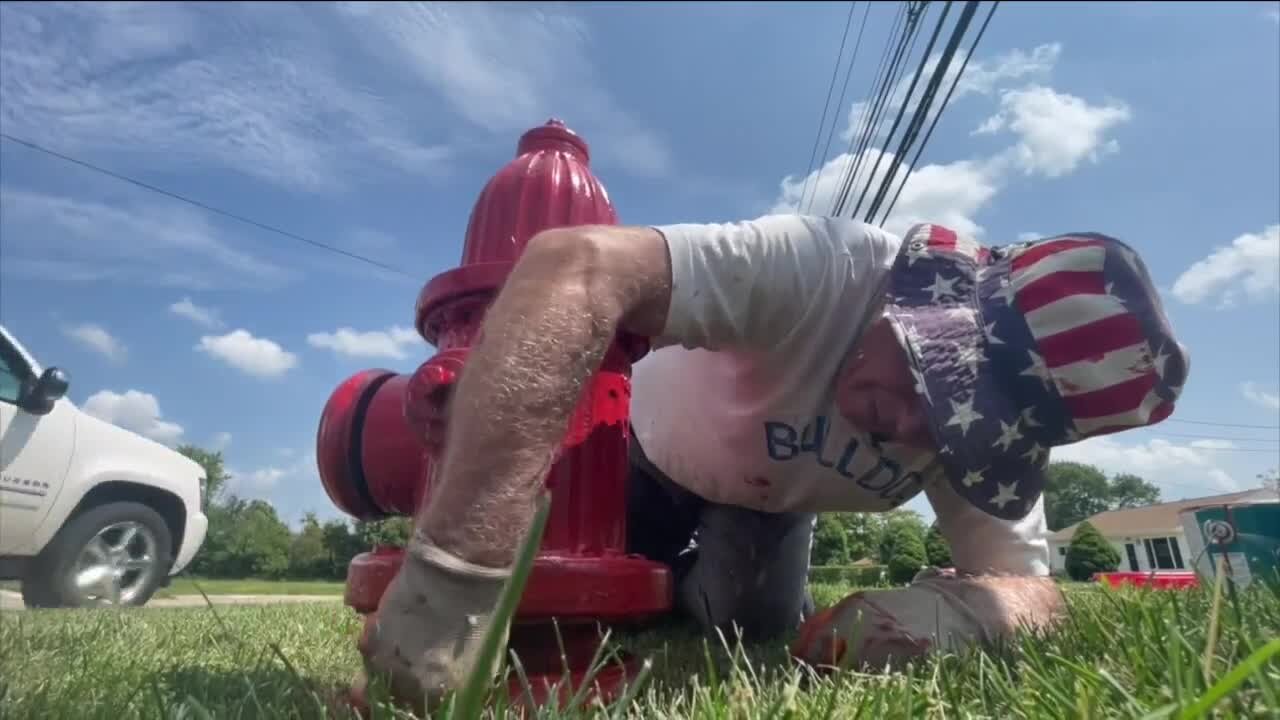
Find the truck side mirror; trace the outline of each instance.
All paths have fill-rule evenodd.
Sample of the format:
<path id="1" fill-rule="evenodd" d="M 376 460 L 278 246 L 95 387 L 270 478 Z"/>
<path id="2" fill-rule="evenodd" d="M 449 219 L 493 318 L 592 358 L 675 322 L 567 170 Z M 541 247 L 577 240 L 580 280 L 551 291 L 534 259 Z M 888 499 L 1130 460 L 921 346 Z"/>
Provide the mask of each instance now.
<path id="1" fill-rule="evenodd" d="M 66 372 L 56 367 L 51 367 L 44 370 L 42 374 L 34 382 L 24 383 L 24 390 L 19 405 L 27 412 L 37 415 L 45 415 L 52 411 L 54 404 L 67 394 L 69 387 L 69 379 Z"/>

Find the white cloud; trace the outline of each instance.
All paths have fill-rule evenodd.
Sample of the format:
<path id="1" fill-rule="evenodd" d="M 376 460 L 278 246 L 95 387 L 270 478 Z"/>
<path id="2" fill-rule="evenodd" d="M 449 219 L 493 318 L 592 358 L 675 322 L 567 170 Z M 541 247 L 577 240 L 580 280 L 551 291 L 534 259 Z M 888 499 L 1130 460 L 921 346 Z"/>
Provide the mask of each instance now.
<path id="1" fill-rule="evenodd" d="M 228 483 L 230 491 L 238 495 L 251 497 L 255 496 L 260 497 L 266 496 L 281 485 L 281 481 L 287 479 L 314 478 L 318 475 L 314 452 L 310 453 L 294 454 L 295 459 L 291 462 L 281 465 L 272 464 L 247 471 L 228 468 L 227 472 L 231 476 Z M 285 512 L 285 508 L 277 506 L 278 512 Z M 318 479 L 313 485 L 319 486 Z"/>
<path id="2" fill-rule="evenodd" d="M 4 3 L 0 8 L 0 119 L 8 132 L 72 153 L 114 154 L 129 163 L 175 167 L 212 165 L 275 184 L 291 192 L 339 190 L 398 171 L 439 180 L 453 170 L 461 147 L 450 111 L 474 128 L 505 138 L 568 108 L 577 114 L 564 120 L 589 130 L 606 158 L 639 175 L 663 174 L 669 169 L 671 154 L 662 141 L 625 111 L 595 71 L 595 52 L 587 26 L 561 6 L 407 3 L 204 5 L 196 4 Z"/>
<path id="3" fill-rule="evenodd" d="M 1061 45 L 1057 43 L 1039 45 L 1028 53 L 1018 48 L 988 61 L 977 60 L 969 62 L 949 102 L 954 103 L 969 95 L 988 95 L 1012 82 L 1046 77 L 1056 64 L 1061 53 Z M 880 111 L 881 122 L 878 127 L 878 139 L 888 132 L 894 115 L 905 99 L 912 77 L 908 74 L 901 77 L 889 98 Z M 871 102 L 860 100 L 852 104 L 845 127 L 840 136 L 846 144 L 857 134 L 865 133 L 867 121 L 865 115 L 871 108 Z M 924 79 L 931 77 L 941 56 L 938 52 L 930 57 L 912 98 L 912 105 L 922 96 Z M 944 94 L 959 73 L 961 62 L 952 62 L 939 86 Z M 934 112 L 940 107 L 940 99 L 933 104 Z"/>
<path id="4" fill-rule="evenodd" d="M 205 213 L 170 202 L 139 202 L 134 194 L 99 202 L 0 186 L 0 232 L 6 241 L 4 271 L 38 275 L 51 280 L 94 282 L 113 279 L 122 283 L 198 289 L 224 285 L 259 287 L 277 285 L 292 275 L 283 268 L 231 246 L 211 224 Z"/>
<path id="5" fill-rule="evenodd" d="M 1037 46 L 1029 52 L 1016 48 L 987 62 L 980 61 L 972 62 L 967 66 L 953 98 L 971 93 L 989 94 L 1013 81 L 1030 80 L 1044 78 L 1050 74 L 1060 58 L 1062 47 L 1060 43 L 1048 43 Z M 950 83 L 959 69 L 959 65 L 953 63 L 945 80 Z"/>
<path id="6" fill-rule="evenodd" d="M 1116 141 L 1105 137 L 1108 130 L 1131 118 L 1130 111 L 1124 103 L 1116 102 L 1100 105 L 1091 105 L 1081 98 L 1045 87 L 1034 85 L 1023 89 L 1006 91 L 1001 96 L 1000 111 L 986 120 L 975 133 L 993 133 L 1006 129 L 1016 134 L 1020 140 L 1013 150 L 1016 161 L 1027 174 L 1040 173 L 1050 178 L 1073 172 L 1084 161 L 1096 162 L 1103 155 L 1118 150 Z"/>
<path id="7" fill-rule="evenodd" d="M 656 176 L 668 173 L 672 159 L 663 140 L 626 113 L 596 74 L 590 30 L 582 20 L 554 6 L 531 8 L 513 4 L 471 3 L 341 3 L 339 9 L 356 34 L 364 39 L 366 48 L 389 65 L 438 93 L 452 110 L 477 127 L 506 138 L 570 107 L 574 114 L 561 119 L 593 139 L 593 152 L 636 175 Z"/>
<path id="8" fill-rule="evenodd" d="M 935 222 L 972 235 L 981 235 L 982 229 L 972 217 L 988 203 L 998 190 L 998 165 L 980 161 L 960 161 L 944 165 L 926 165 L 915 170 L 909 177 L 888 221 L 883 226 L 892 232 L 901 233 L 913 224 L 919 222 Z M 807 181 L 806 208 L 811 196 L 814 212 L 826 212 L 839 192 L 843 176 L 850 165 L 850 157 L 847 153 L 836 157 L 809 175 Z M 877 167 L 876 159 L 880 151 L 868 150 L 852 186 L 857 194 L 867 183 L 867 179 L 875 168 L 874 184 L 863 202 L 861 213 L 866 211 L 876 190 L 886 177 L 893 158 L 892 154 L 885 152 Z M 780 194 L 770 212 L 782 213 L 795 211 L 807 179 L 788 176 L 780 184 Z M 852 210 L 859 195 L 855 195 L 846 213 Z M 891 193 L 896 193 L 900 178 L 893 183 Z M 884 204 L 893 199 L 891 194 Z M 904 170 L 900 167 L 898 179 Z"/>
<path id="9" fill-rule="evenodd" d="M 159 442 L 172 445 L 181 437 L 184 431 L 180 425 L 162 419 L 162 415 L 158 401 L 154 395 L 131 389 L 122 394 L 107 390 L 102 390 L 89 397 L 82 408 L 85 412 L 100 419 Z"/>
<path id="10" fill-rule="evenodd" d="M 1195 449 L 1220 450 L 1234 449 L 1237 447 L 1235 443 L 1229 440 L 1215 439 L 1200 439 L 1191 441 L 1188 446 Z"/>
<path id="11" fill-rule="evenodd" d="M 218 359 L 247 374 L 262 378 L 271 378 L 278 377 L 297 365 L 297 356 L 270 339 L 255 337 L 245 329 L 237 329 L 224 335 L 202 337 L 196 349 Z"/>
<path id="12" fill-rule="evenodd" d="M 179 316 L 184 317 L 202 326 L 209 328 L 220 328 L 223 324 L 217 309 L 197 305 L 187 296 L 169 306 L 170 312 Z"/>
<path id="13" fill-rule="evenodd" d="M 248 471 L 243 471 L 229 466 L 225 469 L 228 475 L 227 490 L 238 496 L 248 498 L 267 496 L 281 478 L 287 474 L 284 469 L 272 466 L 259 468 Z"/>
<path id="14" fill-rule="evenodd" d="M 1242 294 L 1252 301 L 1261 300 L 1280 291 L 1280 224 L 1267 226 L 1261 233 L 1245 233 L 1233 240 L 1231 245 L 1217 248 L 1207 257 L 1193 264 L 1176 279 L 1171 291 L 1183 303 L 1195 304 L 1214 296 L 1219 297 L 1219 307 L 1231 307 Z"/>
<path id="15" fill-rule="evenodd" d="M 1280 410 L 1280 394 L 1267 392 L 1258 387 L 1254 382 L 1245 382 L 1240 385 L 1240 389 L 1242 396 L 1251 402 L 1267 409 L 1275 411 Z"/>
<path id="16" fill-rule="evenodd" d="M 246 477 L 247 481 L 251 484 L 260 488 L 271 488 L 282 477 L 286 474 L 285 470 L 273 467 L 268 467 L 255 470 Z"/>
<path id="17" fill-rule="evenodd" d="M 1022 232 L 1017 235 L 1017 242 L 1030 242 L 1045 237 L 1043 234 L 1035 232 Z"/>
<path id="18" fill-rule="evenodd" d="M 425 344 L 414 329 L 401 326 L 394 326 L 384 331 L 357 331 L 349 327 L 342 327 L 331 333 L 323 332 L 309 334 L 306 341 L 315 348 L 329 349 L 338 354 L 350 357 L 404 359 L 407 355 L 405 350 Z"/>
<path id="19" fill-rule="evenodd" d="M 1194 496 L 1198 489 L 1202 495 L 1235 491 L 1241 488 L 1230 474 L 1219 466 L 1212 450 L 1217 448 L 1213 440 L 1201 440 L 1186 444 L 1175 444 L 1159 438 L 1137 443 L 1125 443 L 1111 436 L 1100 436 L 1053 449 L 1051 456 L 1052 461 L 1073 461 L 1094 465 L 1109 473 L 1130 473 L 1138 475 L 1160 487 L 1165 495 L 1175 497 Z"/>
<path id="20" fill-rule="evenodd" d="M 223 431 L 215 434 L 212 439 L 210 449 L 215 452 L 220 452 L 226 450 L 231 443 L 232 439 L 231 433 Z"/>
<path id="21" fill-rule="evenodd" d="M 889 218 L 882 222 L 880 212 L 893 197 L 907 164 L 901 164 L 891 189 L 872 221 L 897 234 L 918 222 L 936 222 L 981 239 L 984 230 L 975 217 L 992 202 L 1018 169 L 1051 177 L 1069 172 L 1086 160 L 1095 160 L 1115 145 L 1106 136 L 1107 131 L 1128 117 L 1128 111 L 1118 102 L 1095 107 L 1078 98 L 1035 84 L 1011 90 L 1009 85 L 1046 78 L 1059 58 L 1062 46 L 1050 43 L 1028 52 L 1016 50 L 989 61 L 972 62 L 960 80 L 954 99 L 967 95 L 993 98 L 998 92 L 1002 109 L 998 119 L 986 123 L 990 132 L 1012 131 L 1015 143 L 990 155 L 941 164 L 927 164 L 912 171 Z M 802 192 L 806 196 L 802 211 L 829 213 L 850 162 L 848 153 L 833 158 L 806 178 L 784 177 L 771 212 L 790 212 L 796 209 Z M 864 217 L 892 162 L 893 154 L 869 147 L 852 183 L 855 198 L 847 204 L 843 214 L 851 214 L 870 179 L 870 188 L 856 216 Z M 856 103 L 850 126 L 845 131 L 846 142 L 853 134 L 860 106 Z M 949 83 L 959 69 L 956 63 L 943 83 Z"/>
<path id="22" fill-rule="evenodd" d="M 197 4 L 107 3 L 4 3 L 0 8 L 0 118 L 8 132 L 69 152 L 115 154 L 131 163 L 175 166 L 212 164 L 283 186 L 290 191 L 333 189 L 389 167 L 426 175 L 440 174 L 451 158 L 450 149 L 423 138 L 408 97 L 387 97 L 387 88 L 375 83 L 380 71 L 353 61 L 353 39 L 327 6 L 294 5 L 206 7 Z"/>
<path id="23" fill-rule="evenodd" d="M 96 324 L 88 323 L 65 328 L 63 333 L 110 360 L 118 362 L 124 360 L 127 354 L 127 350 L 122 342 L 110 334 L 107 330 Z"/>

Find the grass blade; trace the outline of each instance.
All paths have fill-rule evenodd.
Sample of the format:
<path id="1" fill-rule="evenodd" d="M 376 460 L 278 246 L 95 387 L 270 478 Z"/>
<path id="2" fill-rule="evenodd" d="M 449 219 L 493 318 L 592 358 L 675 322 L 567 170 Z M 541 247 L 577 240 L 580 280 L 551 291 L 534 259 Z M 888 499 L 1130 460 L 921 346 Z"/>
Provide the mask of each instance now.
<path id="1" fill-rule="evenodd" d="M 492 679 L 492 669 L 497 658 L 507 628 L 511 622 L 540 547 L 550 507 L 550 497 L 544 493 L 538 497 L 537 506 L 530 530 L 517 554 L 511 577 L 507 580 L 493 617 L 493 621 L 485 636 L 476 665 L 463 688 L 455 697 L 455 702 L 447 716 L 452 720 L 474 720 L 480 717 L 483 707 L 483 701 Z"/>
<path id="2" fill-rule="evenodd" d="M 1202 716 L 1218 702 L 1226 697 L 1240 686 L 1252 674 L 1260 669 L 1273 657 L 1280 653 L 1280 638 L 1272 640 L 1257 650 L 1227 673 L 1191 706 L 1182 712 L 1180 716 L 1181 720 L 1188 720 Z"/>

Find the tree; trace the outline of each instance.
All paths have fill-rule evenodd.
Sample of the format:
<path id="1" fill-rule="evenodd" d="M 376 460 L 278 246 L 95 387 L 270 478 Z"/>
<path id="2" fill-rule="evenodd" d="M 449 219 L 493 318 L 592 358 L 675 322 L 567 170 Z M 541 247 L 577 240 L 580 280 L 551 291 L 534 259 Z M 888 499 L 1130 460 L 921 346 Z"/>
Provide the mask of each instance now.
<path id="1" fill-rule="evenodd" d="M 1098 467 L 1074 462 L 1052 462 L 1047 469 L 1047 485 L 1044 492 L 1047 523 L 1051 531 L 1068 527 L 1103 511 L 1151 505 L 1160 501 L 1159 488 L 1134 474 L 1118 474 L 1109 479 Z"/>
<path id="2" fill-rule="evenodd" d="M 833 513 L 845 530 L 845 537 L 850 560 L 854 562 L 869 558 L 876 560 L 879 556 L 879 547 L 886 525 L 886 516 L 876 513 Z"/>
<path id="3" fill-rule="evenodd" d="M 889 543 L 890 553 L 887 563 L 890 581 L 897 583 L 908 583 L 928 562 L 924 543 L 923 530 L 910 522 L 899 522 L 885 532 L 893 538 Z"/>
<path id="4" fill-rule="evenodd" d="M 819 513 L 813 537 L 810 561 L 812 565 L 847 565 L 850 561 L 846 530 L 838 519 L 831 513 Z"/>
<path id="5" fill-rule="evenodd" d="M 273 505 L 266 501 L 256 499 L 249 502 L 238 519 L 236 534 L 242 538 L 240 549 L 250 568 L 250 575 L 256 577 L 275 578 L 284 577 L 288 568 L 288 554 L 291 536 L 288 526 L 279 518 Z"/>
<path id="6" fill-rule="evenodd" d="M 879 562 L 888 565 L 894 550 L 894 545 L 902 536 L 911 535 L 919 539 L 923 550 L 923 541 L 927 527 L 922 517 L 916 511 L 904 509 L 897 509 L 884 514 L 883 527 L 878 545 Z"/>
<path id="7" fill-rule="evenodd" d="M 263 500 L 247 500 L 231 495 L 227 500 L 211 507 L 208 512 L 210 520 L 207 539 L 191 565 L 193 573 L 209 577 L 245 578 L 249 577 L 276 578 L 285 576 L 289 566 L 290 529 L 279 518 L 271 504 Z"/>
<path id="8" fill-rule="evenodd" d="M 1110 509 L 1141 507 L 1158 503 L 1160 499 L 1160 491 L 1156 486 L 1133 474 L 1117 474 L 1111 479 L 1109 487 L 1110 501 Z"/>
<path id="9" fill-rule="evenodd" d="M 224 460 L 221 452 L 213 452 L 188 444 L 177 446 L 177 451 L 199 464 L 204 468 L 206 475 L 206 481 L 202 492 L 201 503 L 202 507 L 207 508 L 216 504 L 222 499 L 222 495 L 230 478 L 224 467 Z"/>
<path id="10" fill-rule="evenodd" d="M 301 529 L 291 537 L 288 549 L 288 575 L 297 578 L 315 578 L 331 576 L 333 567 L 325 542 L 324 530 L 314 513 L 308 512 L 303 519 Z"/>
<path id="11" fill-rule="evenodd" d="M 328 567 L 326 577 L 345 579 L 348 566 L 353 557 L 363 550 L 359 536 L 352 532 L 348 523 L 342 520 L 335 519 L 325 523 L 322 528 L 323 542 L 328 558 Z"/>
<path id="12" fill-rule="evenodd" d="M 1044 493 L 1047 522 L 1050 529 L 1055 530 L 1066 527 L 1109 509 L 1112 497 L 1106 476 L 1095 467 L 1075 462 L 1054 462 L 1049 465 L 1047 473 L 1047 483 Z"/>
<path id="13" fill-rule="evenodd" d="M 1280 493 L 1280 470 L 1273 468 L 1257 475 L 1257 479 L 1261 482 L 1263 487 L 1271 489 L 1274 492 Z"/>
<path id="14" fill-rule="evenodd" d="M 1119 565 L 1120 555 L 1113 545 L 1103 537 L 1091 523 L 1084 521 L 1079 524 L 1068 547 L 1065 564 L 1068 575 L 1073 579 L 1079 581 L 1089 580 L 1095 573 L 1114 571 Z"/>
<path id="15" fill-rule="evenodd" d="M 949 545 L 936 523 L 929 527 L 925 540 L 925 547 L 928 563 L 934 567 L 944 568 L 952 566 L 952 560 Z"/>
<path id="16" fill-rule="evenodd" d="M 405 546 L 412 532 L 413 520 L 409 517 L 400 516 L 385 518 L 373 521 L 361 521 L 357 523 L 356 532 L 363 547 L 370 548 L 380 545 L 389 546 Z"/>

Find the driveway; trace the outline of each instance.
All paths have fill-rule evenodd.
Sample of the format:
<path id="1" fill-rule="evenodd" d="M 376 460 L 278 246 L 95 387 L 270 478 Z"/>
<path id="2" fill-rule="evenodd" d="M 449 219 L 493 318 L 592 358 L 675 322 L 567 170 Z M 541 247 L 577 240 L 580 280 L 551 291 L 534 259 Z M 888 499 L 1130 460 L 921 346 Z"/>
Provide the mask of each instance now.
<path id="1" fill-rule="evenodd" d="M 255 605 L 310 602 L 341 602 L 342 595 L 209 595 L 209 602 L 215 605 Z M 179 595 L 167 598 L 154 598 L 146 604 L 147 608 L 201 607 L 206 605 L 205 597 L 198 595 Z M 24 609 L 20 594 L 14 591 L 0 590 L 0 611 L 20 610 Z"/>

